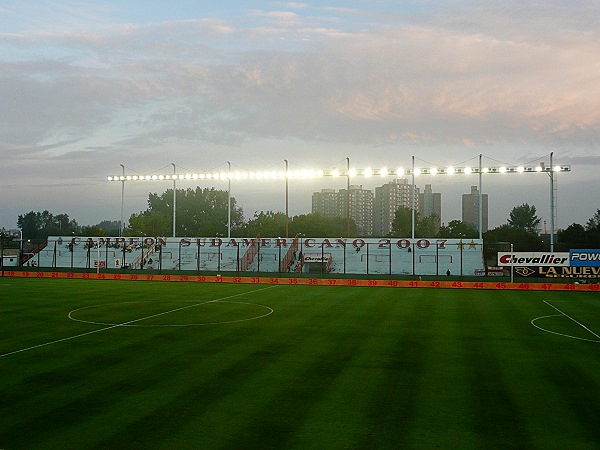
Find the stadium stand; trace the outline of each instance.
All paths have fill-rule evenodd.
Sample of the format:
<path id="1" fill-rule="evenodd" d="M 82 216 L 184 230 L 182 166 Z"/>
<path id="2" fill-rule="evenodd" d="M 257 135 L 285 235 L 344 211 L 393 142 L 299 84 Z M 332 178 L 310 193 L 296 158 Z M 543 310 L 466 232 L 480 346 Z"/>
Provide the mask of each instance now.
<path id="1" fill-rule="evenodd" d="M 48 238 L 46 246 L 37 250 L 30 260 L 40 267 L 94 269 L 99 267 L 113 269 L 245 272 L 317 272 L 337 274 L 426 275 L 462 274 L 473 275 L 483 268 L 482 242 L 478 240 L 463 241 L 455 239 L 441 240 L 437 239 L 399 240 L 368 238 L 344 239 L 294 237 L 290 239 L 276 238 L 237 238 L 224 241 L 220 238 L 116 238 L 66 237 L 57 236 Z"/>

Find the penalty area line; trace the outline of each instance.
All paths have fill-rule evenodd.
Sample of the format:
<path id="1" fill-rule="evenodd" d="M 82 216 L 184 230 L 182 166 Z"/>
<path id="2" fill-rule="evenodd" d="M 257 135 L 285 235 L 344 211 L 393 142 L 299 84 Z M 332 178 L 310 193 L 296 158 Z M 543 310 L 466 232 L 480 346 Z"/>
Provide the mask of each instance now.
<path id="1" fill-rule="evenodd" d="M 557 311 L 564 316 L 568 318 L 586 330 L 597 338 L 600 339 L 600 335 L 599 335 L 580 322 L 573 318 L 545 300 L 544 299 L 544 303 L 545 303 Z"/>
<path id="2" fill-rule="evenodd" d="M 6 357 L 12 355 L 43 347 L 71 340 L 109 330 L 120 327 L 123 327 L 138 322 L 149 319 L 190 308 L 225 300 L 273 288 L 279 286 L 268 286 L 268 287 L 257 289 L 250 291 L 231 295 L 211 300 L 166 311 L 148 316 L 117 324 L 91 331 L 60 339 L 28 347 L 3 354 L 0 354 L 0 358 Z"/>

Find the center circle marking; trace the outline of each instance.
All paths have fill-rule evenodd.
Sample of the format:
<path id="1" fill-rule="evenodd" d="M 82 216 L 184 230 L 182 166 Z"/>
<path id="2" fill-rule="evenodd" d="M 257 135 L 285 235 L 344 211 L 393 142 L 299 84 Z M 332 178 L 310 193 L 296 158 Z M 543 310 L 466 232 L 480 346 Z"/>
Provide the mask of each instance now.
<path id="1" fill-rule="evenodd" d="M 188 309 L 223 303 L 245 305 L 262 309 L 263 313 L 239 319 L 218 321 L 178 324 L 158 324 L 146 325 L 133 322 L 135 322 L 153 318 L 159 315 L 167 315 L 172 312 L 176 312 L 185 308 L 177 308 L 153 314 L 147 316 L 118 323 L 103 322 L 80 319 L 75 317 L 76 313 L 86 310 L 106 306 L 110 306 L 145 303 L 154 303 L 149 301 L 139 301 L 98 304 L 75 309 L 68 313 L 68 319 L 78 322 L 104 326 L 150 328 L 161 327 L 188 327 L 214 325 L 234 323 L 256 320 L 268 316 L 275 311 L 270 307 L 260 304 L 222 300 L 214 300 L 212 301 L 192 304 L 184 309 Z M 190 302 L 181 302 L 184 303 L 192 303 Z"/>

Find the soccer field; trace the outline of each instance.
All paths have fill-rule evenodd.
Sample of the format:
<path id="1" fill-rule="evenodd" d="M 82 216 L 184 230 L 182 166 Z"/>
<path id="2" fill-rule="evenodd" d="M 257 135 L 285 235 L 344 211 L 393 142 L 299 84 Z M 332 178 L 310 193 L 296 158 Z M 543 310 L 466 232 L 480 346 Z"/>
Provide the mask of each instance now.
<path id="1" fill-rule="evenodd" d="M 338 448 L 457 448 L 600 449 L 600 295 L 590 292 L 461 290 L 192 283 L 168 283 L 50 279 L 0 278 L 0 449 L 187 448 L 333 449 Z"/>

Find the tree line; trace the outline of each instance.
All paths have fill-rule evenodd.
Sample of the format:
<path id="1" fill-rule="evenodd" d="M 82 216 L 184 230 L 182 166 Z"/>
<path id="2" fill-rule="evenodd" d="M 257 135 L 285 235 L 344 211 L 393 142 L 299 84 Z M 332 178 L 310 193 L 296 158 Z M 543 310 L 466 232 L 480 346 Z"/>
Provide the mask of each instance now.
<path id="1" fill-rule="evenodd" d="M 245 221 L 242 209 L 232 196 L 230 202 L 230 225 L 232 237 L 263 236 L 275 237 L 280 236 L 301 234 L 308 236 L 347 236 L 348 226 L 346 217 L 331 218 L 312 213 L 299 215 L 287 218 L 283 212 L 267 211 L 255 212 L 251 218 Z M 227 207 L 228 191 L 196 187 L 176 190 L 176 224 L 175 235 L 180 236 L 227 236 L 229 212 Z M 24 239 L 39 240 L 55 235 L 114 236 L 119 235 L 120 221 L 106 221 L 90 226 L 80 226 L 65 213 L 55 215 L 46 210 L 42 212 L 30 212 L 18 216 L 18 226 L 22 230 Z M 540 250 L 545 244 L 537 229 L 540 222 L 535 207 L 526 203 L 512 208 L 506 223 L 483 233 L 484 242 L 508 242 L 517 244 L 515 251 Z M 131 215 L 123 234 L 127 236 L 170 236 L 173 232 L 173 189 L 168 189 L 162 193 L 149 193 L 147 209 Z M 415 237 L 433 237 L 475 239 L 480 235 L 474 226 L 455 219 L 440 226 L 440 219 L 434 216 L 423 217 L 415 211 Z M 556 244 L 566 248 L 595 248 L 600 240 L 600 209 L 583 225 L 574 223 L 557 233 Z M 406 237 L 412 235 L 412 209 L 400 208 L 395 213 L 390 237 Z M 358 237 L 356 223 L 350 222 L 350 236 Z"/>

